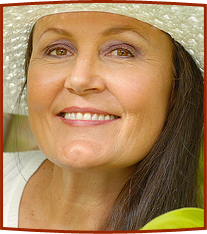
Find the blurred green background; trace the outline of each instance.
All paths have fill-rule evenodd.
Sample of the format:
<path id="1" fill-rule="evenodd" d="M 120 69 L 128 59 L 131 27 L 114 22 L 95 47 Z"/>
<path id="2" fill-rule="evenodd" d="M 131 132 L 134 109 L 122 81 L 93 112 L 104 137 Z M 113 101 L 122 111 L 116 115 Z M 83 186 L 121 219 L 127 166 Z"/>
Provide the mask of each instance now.
<path id="1" fill-rule="evenodd" d="M 28 117 L 29 116 L 24 116 L 8 114 L 4 114 L 4 137 L 3 141 L 4 152 L 12 152 L 23 151 L 34 150 L 38 150 L 38 147 L 35 139 L 32 133 L 29 122 Z"/>

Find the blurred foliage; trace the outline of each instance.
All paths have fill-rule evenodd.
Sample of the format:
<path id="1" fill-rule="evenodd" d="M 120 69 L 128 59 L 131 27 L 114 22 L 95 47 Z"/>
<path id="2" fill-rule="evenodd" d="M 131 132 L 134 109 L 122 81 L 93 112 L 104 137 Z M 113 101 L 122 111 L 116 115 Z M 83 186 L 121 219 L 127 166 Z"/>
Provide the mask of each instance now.
<path id="1" fill-rule="evenodd" d="M 8 127 L 9 132 L 5 140 L 4 148 L 4 152 L 12 152 L 23 151 L 34 150 L 38 150 L 38 147 L 35 139 L 32 133 L 29 122 L 28 117 L 28 116 L 13 115 L 12 121 L 11 122 L 9 128 Z"/>

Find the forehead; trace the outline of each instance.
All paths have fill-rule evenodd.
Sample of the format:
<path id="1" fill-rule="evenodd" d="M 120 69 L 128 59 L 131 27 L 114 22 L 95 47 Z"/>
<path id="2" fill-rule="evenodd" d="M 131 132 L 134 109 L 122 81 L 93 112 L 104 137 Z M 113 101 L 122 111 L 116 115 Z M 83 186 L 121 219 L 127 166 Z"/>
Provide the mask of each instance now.
<path id="1" fill-rule="evenodd" d="M 140 24 L 144 24 L 141 26 L 148 25 L 147 24 L 134 18 L 122 15 L 116 14 L 117 13 L 98 12 L 87 11 L 85 12 L 75 12 L 61 13 L 44 16 L 37 21 L 37 24 L 42 24 L 40 25 L 52 23 L 58 24 L 60 22 L 70 21 L 71 24 L 76 24 L 78 23 L 83 24 L 88 23 L 88 24 L 92 23 L 96 25 L 97 23 L 103 25 L 108 25 L 110 21 L 110 25 L 117 24 L 115 23 L 119 22 L 122 24 L 133 24 L 137 26 Z M 96 20 L 98 21 L 93 21 Z"/>
<path id="2" fill-rule="evenodd" d="M 164 56 L 171 57 L 172 53 L 172 45 L 171 40 L 168 35 L 164 32 L 153 26 L 149 24 L 130 17 L 112 13 L 100 12 L 72 12 L 68 13 L 62 13 L 51 15 L 45 16 L 39 19 L 36 24 L 33 36 L 33 44 L 34 48 L 40 42 L 51 40 L 55 40 L 55 37 L 63 38 L 67 38 L 72 41 L 78 46 L 82 43 L 86 46 L 88 45 L 87 42 L 91 45 L 97 46 L 107 40 L 121 40 L 139 43 L 147 45 L 150 51 Z"/>
<path id="3" fill-rule="evenodd" d="M 123 27 L 124 28 L 130 28 L 136 30 L 145 36 L 150 38 L 151 35 L 157 34 L 161 34 L 163 32 L 153 26 L 138 20 L 134 18 L 129 17 L 113 13 L 99 12 L 70 12 L 68 13 L 62 13 L 45 16 L 39 19 L 36 24 L 35 28 L 35 32 L 37 35 L 42 33 L 49 28 L 53 28 L 66 29 L 70 30 L 72 32 L 77 32 L 81 30 L 82 35 L 90 32 L 94 33 L 98 33 L 107 29 L 107 28 L 111 28 L 115 27 L 119 28 Z"/>

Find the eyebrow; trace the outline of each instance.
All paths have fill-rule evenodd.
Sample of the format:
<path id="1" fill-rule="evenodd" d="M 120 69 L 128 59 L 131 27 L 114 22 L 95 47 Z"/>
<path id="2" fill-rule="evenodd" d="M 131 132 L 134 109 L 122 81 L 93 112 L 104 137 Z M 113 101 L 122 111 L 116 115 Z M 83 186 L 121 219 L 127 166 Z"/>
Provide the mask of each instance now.
<path id="1" fill-rule="evenodd" d="M 149 43 L 151 44 L 151 42 L 135 28 L 133 27 L 125 27 L 121 26 L 119 27 L 113 27 L 108 29 L 101 33 L 101 35 L 106 37 L 107 36 L 119 34 L 126 32 L 133 32 L 137 34 L 137 35 L 141 37 Z M 47 28 L 40 36 L 38 42 L 42 36 L 46 33 L 49 32 L 53 32 L 57 34 L 64 35 L 69 37 L 73 37 L 73 34 L 67 30 L 59 28 L 51 27 L 53 28 L 49 27 L 51 28 Z"/>
<path id="2" fill-rule="evenodd" d="M 135 33 L 139 36 L 140 36 L 149 43 L 151 43 L 146 37 L 139 32 L 136 28 L 132 27 L 126 27 L 120 26 L 122 27 L 116 27 L 110 28 L 103 32 L 102 34 L 103 36 L 107 36 L 119 34 L 126 32 L 130 32 L 130 31 Z"/>
<path id="3" fill-rule="evenodd" d="M 64 35 L 69 37 L 73 37 L 73 34 L 66 30 L 58 28 L 53 28 L 55 27 L 51 28 L 47 28 L 41 35 L 40 34 L 39 41 L 41 37 L 45 34 L 49 32 L 52 32 L 57 34 Z"/>

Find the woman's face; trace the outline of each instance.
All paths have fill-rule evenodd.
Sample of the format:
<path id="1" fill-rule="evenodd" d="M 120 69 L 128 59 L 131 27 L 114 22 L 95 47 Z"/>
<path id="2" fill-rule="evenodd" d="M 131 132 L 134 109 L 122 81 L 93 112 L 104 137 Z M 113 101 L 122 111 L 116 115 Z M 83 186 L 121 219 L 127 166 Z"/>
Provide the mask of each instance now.
<path id="1" fill-rule="evenodd" d="M 76 169 L 101 168 L 126 168 L 132 166 L 145 157 L 157 140 L 163 128 L 167 113 L 172 84 L 172 50 L 170 40 L 167 35 L 154 27 L 135 19 L 115 14 L 92 12 L 81 12 L 77 13 L 64 13 L 44 17 L 39 20 L 36 25 L 33 38 L 33 49 L 28 74 L 28 96 L 29 116 L 33 132 L 41 149 L 50 160 L 60 166 Z"/>

